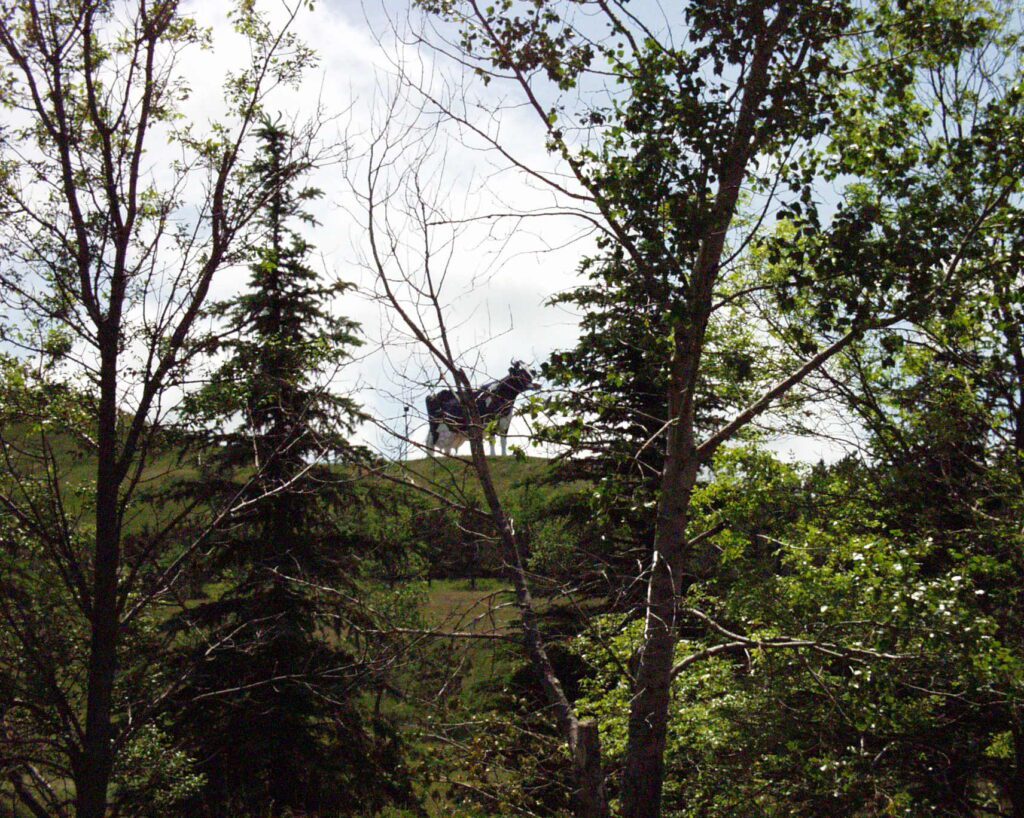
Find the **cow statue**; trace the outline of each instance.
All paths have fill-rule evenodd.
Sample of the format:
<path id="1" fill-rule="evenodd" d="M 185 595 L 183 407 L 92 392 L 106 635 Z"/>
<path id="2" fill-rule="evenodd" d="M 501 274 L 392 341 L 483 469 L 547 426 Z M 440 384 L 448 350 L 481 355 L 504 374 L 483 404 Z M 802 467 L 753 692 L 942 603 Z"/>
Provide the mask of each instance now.
<path id="1" fill-rule="evenodd" d="M 491 382 L 473 391 L 472 399 L 484 428 L 494 424 L 501 441 L 501 455 L 506 455 L 508 429 L 511 422 L 516 398 L 525 391 L 539 387 L 533 380 L 533 373 L 520 361 L 513 360 L 506 376 L 496 381 Z M 429 427 L 427 443 L 430 449 L 439 449 L 447 455 L 456 452 L 461 445 L 469 439 L 469 421 L 457 394 L 451 390 L 446 389 L 426 397 L 426 404 Z M 489 440 L 491 457 L 495 455 L 495 443 L 493 435 Z"/>

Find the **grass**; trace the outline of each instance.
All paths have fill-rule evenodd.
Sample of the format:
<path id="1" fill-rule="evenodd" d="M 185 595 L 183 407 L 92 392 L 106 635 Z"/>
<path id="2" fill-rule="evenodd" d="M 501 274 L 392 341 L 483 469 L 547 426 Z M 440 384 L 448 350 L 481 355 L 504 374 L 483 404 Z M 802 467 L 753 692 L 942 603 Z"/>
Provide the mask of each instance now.
<path id="1" fill-rule="evenodd" d="M 478 734 L 493 712 L 507 708 L 507 690 L 519 665 L 520 648 L 516 641 L 481 639 L 436 640 L 430 647 L 432 653 L 419 667 L 411 667 L 398 683 L 418 691 L 415 700 L 394 700 L 388 711 L 404 728 L 407 744 L 415 763 L 434 773 L 419 777 L 416 788 L 420 802 L 429 818 L 482 818 L 492 813 L 453 800 L 451 789 L 475 788 L 501 773 L 494 768 L 485 773 L 479 766 L 479 748 L 467 759 L 466 748 L 476 745 Z M 436 580 L 419 584 L 423 625 L 435 630 L 501 634 L 516 638 L 519 615 L 509 583 L 493 578 Z"/>
<path id="2" fill-rule="evenodd" d="M 418 476 L 425 487 L 438 486 L 455 488 L 465 492 L 469 497 L 482 498 L 475 472 L 471 465 L 459 458 L 438 457 L 407 461 L 404 465 L 406 471 L 412 475 L 414 482 Z M 538 482 L 550 472 L 552 462 L 547 458 L 531 457 L 496 456 L 487 458 L 496 491 L 502 497 L 508 496 L 510 492 L 524 484 Z"/>
<path id="3" fill-rule="evenodd" d="M 469 628 L 479 632 L 486 630 L 504 631 L 518 617 L 511 604 L 512 590 L 505 581 L 489 578 L 475 580 L 457 579 L 434 580 L 424 589 L 426 600 L 420 612 L 431 627 L 454 627 L 461 630 Z M 495 611 L 495 606 L 502 606 Z"/>

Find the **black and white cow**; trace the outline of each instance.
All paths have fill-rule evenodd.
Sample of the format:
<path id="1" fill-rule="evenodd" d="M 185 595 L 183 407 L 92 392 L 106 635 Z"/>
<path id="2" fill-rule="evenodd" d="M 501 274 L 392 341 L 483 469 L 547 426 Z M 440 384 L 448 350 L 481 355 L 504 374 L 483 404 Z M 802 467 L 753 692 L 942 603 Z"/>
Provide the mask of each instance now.
<path id="1" fill-rule="evenodd" d="M 507 435 L 513 413 L 516 398 L 525 391 L 539 387 L 533 380 L 533 373 L 520 361 L 513 361 L 506 376 L 474 390 L 472 399 L 484 428 L 494 423 L 501 440 L 501 454 L 506 455 Z M 469 421 L 456 393 L 448 388 L 425 398 L 429 425 L 427 447 L 440 450 L 447 454 L 454 452 L 469 438 Z M 489 440 L 491 456 L 495 456 L 495 443 L 493 437 Z"/>

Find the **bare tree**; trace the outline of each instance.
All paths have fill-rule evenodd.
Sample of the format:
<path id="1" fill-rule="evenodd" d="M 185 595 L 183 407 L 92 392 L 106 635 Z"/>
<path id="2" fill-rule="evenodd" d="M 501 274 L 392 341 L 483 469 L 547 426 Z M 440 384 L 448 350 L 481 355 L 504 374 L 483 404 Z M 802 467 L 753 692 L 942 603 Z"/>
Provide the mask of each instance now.
<path id="1" fill-rule="evenodd" d="M 467 362 L 475 351 L 457 350 L 449 322 L 446 284 L 456 275 L 451 266 L 458 260 L 459 239 L 473 219 L 449 213 L 440 202 L 450 198 L 446 189 L 444 146 L 446 135 L 437 118 L 423 117 L 424 109 L 409 101 L 408 88 L 399 80 L 369 135 L 365 156 L 353 166 L 349 181 L 358 202 L 367 245 L 364 263 L 374 279 L 374 294 L 390 313 L 394 332 L 415 343 L 441 373 L 441 380 L 457 395 L 466 421 L 470 459 L 453 458 L 445 465 L 453 471 L 470 468 L 484 497 L 484 510 L 477 512 L 495 533 L 513 589 L 526 652 L 557 722 L 560 733 L 571 751 L 574 783 L 573 800 L 577 815 L 598 818 L 608 815 L 596 723 L 580 719 L 554 669 L 535 609 L 526 569 L 524 549 L 504 501 L 497 490 L 485 452 L 486 422 L 482 417 L 472 381 L 473 369 Z M 452 484 L 429 485 L 418 475 L 412 484 L 446 504 L 472 510 L 465 498 L 451 493 Z M 454 638 L 480 638 L 479 634 L 447 633 Z M 419 440 L 406 440 L 405 444 L 427 449 Z"/>

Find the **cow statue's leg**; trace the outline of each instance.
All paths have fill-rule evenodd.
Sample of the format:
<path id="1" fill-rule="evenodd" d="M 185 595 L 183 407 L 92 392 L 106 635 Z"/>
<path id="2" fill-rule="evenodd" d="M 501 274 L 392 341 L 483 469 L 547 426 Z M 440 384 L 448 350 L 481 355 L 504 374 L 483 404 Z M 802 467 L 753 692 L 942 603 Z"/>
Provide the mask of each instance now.
<path id="1" fill-rule="evenodd" d="M 497 423 L 498 431 L 501 441 L 501 452 L 502 456 L 506 456 L 507 444 L 507 437 L 511 420 L 511 412 L 509 412 L 500 416 Z"/>
<path id="2" fill-rule="evenodd" d="M 444 456 L 449 456 L 449 452 L 451 445 L 452 435 L 447 423 L 442 422 L 438 424 L 436 433 L 434 437 L 434 449 Z"/>
<path id="3" fill-rule="evenodd" d="M 442 422 L 439 426 L 437 439 L 438 441 L 438 449 L 442 452 L 444 456 L 450 457 L 457 454 L 458 450 L 467 439 L 463 433 L 453 428 L 446 422 Z"/>

